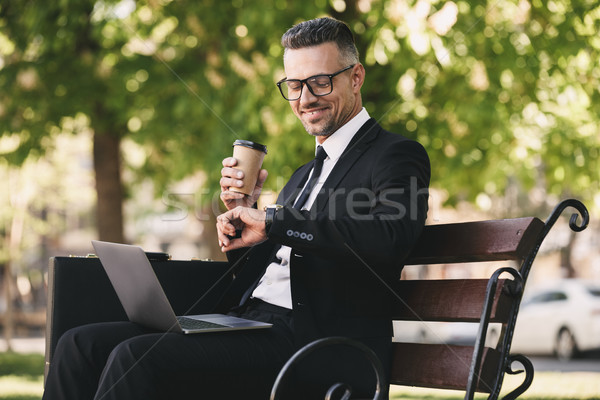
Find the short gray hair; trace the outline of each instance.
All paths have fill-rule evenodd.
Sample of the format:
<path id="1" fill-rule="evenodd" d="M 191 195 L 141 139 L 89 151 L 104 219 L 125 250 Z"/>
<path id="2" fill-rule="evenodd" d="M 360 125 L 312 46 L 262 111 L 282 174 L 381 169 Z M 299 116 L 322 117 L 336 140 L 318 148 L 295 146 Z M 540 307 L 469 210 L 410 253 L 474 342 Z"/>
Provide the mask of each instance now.
<path id="1" fill-rule="evenodd" d="M 315 46 L 329 42 L 335 43 L 339 49 L 342 60 L 348 64 L 355 64 L 359 62 L 359 55 L 354 41 L 354 37 L 350 29 L 346 23 L 330 17 L 325 17 L 302 22 L 292 27 L 282 36 L 281 43 L 286 52 L 290 49 L 297 49 Z"/>

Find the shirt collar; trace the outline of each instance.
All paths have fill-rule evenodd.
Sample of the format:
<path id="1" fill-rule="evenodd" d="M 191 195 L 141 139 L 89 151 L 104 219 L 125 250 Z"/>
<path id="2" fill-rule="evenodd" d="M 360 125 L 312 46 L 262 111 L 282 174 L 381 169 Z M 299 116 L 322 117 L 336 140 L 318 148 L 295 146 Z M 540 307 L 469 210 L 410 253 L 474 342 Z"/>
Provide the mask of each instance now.
<path id="1" fill-rule="evenodd" d="M 367 110 L 363 107 L 361 111 L 349 121 L 326 139 L 322 145 L 326 152 L 330 160 L 337 161 L 354 136 L 358 131 L 370 118 Z M 319 146 L 320 145 L 317 140 L 315 145 Z"/>

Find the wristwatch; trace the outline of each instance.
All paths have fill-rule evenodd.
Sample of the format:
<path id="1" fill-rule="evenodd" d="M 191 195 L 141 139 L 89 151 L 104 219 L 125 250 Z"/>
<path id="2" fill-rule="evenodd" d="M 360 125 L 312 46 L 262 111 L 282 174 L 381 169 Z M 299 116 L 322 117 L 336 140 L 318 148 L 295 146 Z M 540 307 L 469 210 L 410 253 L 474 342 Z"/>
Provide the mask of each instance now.
<path id="1" fill-rule="evenodd" d="M 266 212 L 265 221 L 265 230 L 268 235 L 276 215 L 277 211 L 284 207 L 283 206 L 278 204 L 272 204 L 264 207 L 264 211 Z"/>

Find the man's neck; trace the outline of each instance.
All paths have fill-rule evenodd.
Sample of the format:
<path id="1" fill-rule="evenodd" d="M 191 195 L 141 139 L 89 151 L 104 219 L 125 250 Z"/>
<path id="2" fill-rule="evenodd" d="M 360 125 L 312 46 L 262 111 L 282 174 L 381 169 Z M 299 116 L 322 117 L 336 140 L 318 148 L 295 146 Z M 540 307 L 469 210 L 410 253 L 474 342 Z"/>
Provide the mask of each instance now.
<path id="1" fill-rule="evenodd" d="M 327 137 L 332 139 L 320 141 L 316 137 L 316 145 L 323 145 L 328 154 L 331 156 L 330 152 L 336 153 L 339 151 L 338 157 L 340 155 L 352 138 L 364 123 L 369 120 L 370 116 L 364 108 L 356 115 L 344 125 L 334 132 L 332 135 Z"/>

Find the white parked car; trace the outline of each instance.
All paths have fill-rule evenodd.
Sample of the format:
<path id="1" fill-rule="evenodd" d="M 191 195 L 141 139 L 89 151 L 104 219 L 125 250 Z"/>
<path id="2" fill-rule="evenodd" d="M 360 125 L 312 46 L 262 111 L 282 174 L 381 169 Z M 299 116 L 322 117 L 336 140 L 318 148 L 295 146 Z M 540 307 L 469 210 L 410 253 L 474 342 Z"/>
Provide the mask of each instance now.
<path id="1" fill-rule="evenodd" d="M 399 342 L 446 344 L 461 345 L 474 345 L 477 337 L 479 327 L 479 323 L 447 322 L 398 321 L 394 321 L 394 341 Z M 498 323 L 491 323 L 488 328 L 485 345 L 489 347 L 496 347 L 501 327 Z"/>
<path id="2" fill-rule="evenodd" d="M 553 354 L 561 360 L 567 360 L 584 351 L 600 349 L 600 283 L 571 279 L 565 279 L 527 290 L 523 299 L 518 316 L 511 348 L 511 353 L 515 353 L 547 355 Z"/>

